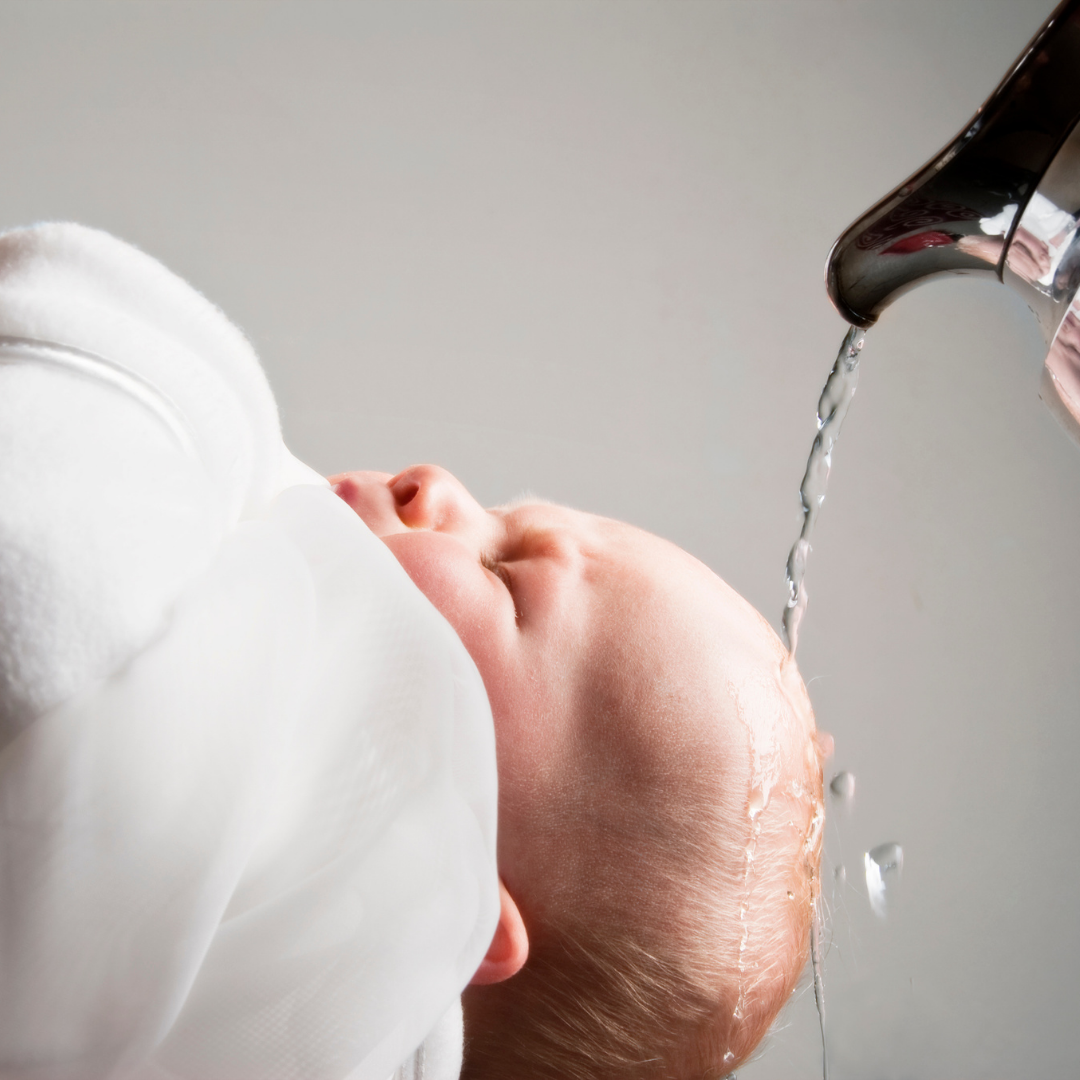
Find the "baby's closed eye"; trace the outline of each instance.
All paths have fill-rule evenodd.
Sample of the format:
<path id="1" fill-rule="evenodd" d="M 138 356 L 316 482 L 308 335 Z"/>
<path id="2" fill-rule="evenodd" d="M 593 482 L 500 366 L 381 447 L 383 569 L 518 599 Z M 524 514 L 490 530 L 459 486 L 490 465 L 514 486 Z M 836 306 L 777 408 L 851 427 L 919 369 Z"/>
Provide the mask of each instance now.
<path id="1" fill-rule="evenodd" d="M 492 556 L 486 553 L 482 553 L 480 557 L 480 563 L 485 569 L 499 578 L 506 587 L 508 591 L 512 592 L 511 582 L 509 573 L 503 565 Z"/>
<path id="2" fill-rule="evenodd" d="M 500 579 L 514 602 L 515 622 L 520 621 L 520 614 L 514 592 L 511 575 L 505 566 L 488 553 L 481 553 L 480 562 L 483 568 Z"/>

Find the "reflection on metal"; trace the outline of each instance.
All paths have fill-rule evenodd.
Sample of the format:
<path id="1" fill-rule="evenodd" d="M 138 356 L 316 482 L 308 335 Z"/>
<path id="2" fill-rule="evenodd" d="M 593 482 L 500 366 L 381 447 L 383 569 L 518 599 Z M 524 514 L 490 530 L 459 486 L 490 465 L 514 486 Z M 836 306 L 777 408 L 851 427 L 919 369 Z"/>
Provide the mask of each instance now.
<path id="1" fill-rule="evenodd" d="M 931 277 L 944 273 L 995 273 L 1010 283 L 1007 272 L 1015 263 L 1022 272 L 1012 269 L 1024 293 L 1043 294 L 1045 269 L 1036 276 L 1031 273 L 1040 262 L 1039 250 L 1027 251 L 1029 235 L 1044 243 L 1048 239 L 1029 227 L 1048 207 L 1073 219 L 1080 206 L 1080 137 L 1076 131 L 1080 115 L 1080 0 L 1067 0 L 1060 4 L 996 90 L 951 145 L 854 223 L 836 242 L 828 260 L 826 276 L 829 295 L 845 320 L 866 327 L 899 295 Z M 1080 251 L 1074 252 L 1067 272 L 1075 280 Z M 1063 250 L 1054 271 L 1061 269 L 1067 251 Z M 1045 203 L 1033 198 L 1038 190 Z"/>
<path id="2" fill-rule="evenodd" d="M 1040 395 L 1051 411 L 1070 435 L 1080 444 L 1080 301 L 1074 301 L 1061 322 L 1045 361 Z"/>
<path id="3" fill-rule="evenodd" d="M 1080 124 L 1072 132 L 1050 166 L 1025 209 L 1005 256 L 1002 272 L 1003 281 L 1024 298 L 1033 311 L 1048 344 L 1053 340 L 1080 286 L 1080 231 L 1077 226 L 1080 215 Z"/>

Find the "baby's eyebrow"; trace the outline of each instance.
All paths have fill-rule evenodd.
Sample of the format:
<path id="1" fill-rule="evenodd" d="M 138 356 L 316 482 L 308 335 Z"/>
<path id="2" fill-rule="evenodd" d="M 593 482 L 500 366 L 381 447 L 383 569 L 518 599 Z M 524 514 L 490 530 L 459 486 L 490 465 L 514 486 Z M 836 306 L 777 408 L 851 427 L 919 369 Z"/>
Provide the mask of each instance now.
<path id="1" fill-rule="evenodd" d="M 526 489 L 506 502 L 492 508 L 497 511 L 504 512 L 509 512 L 527 505 L 558 505 L 551 500 L 541 497 Z"/>

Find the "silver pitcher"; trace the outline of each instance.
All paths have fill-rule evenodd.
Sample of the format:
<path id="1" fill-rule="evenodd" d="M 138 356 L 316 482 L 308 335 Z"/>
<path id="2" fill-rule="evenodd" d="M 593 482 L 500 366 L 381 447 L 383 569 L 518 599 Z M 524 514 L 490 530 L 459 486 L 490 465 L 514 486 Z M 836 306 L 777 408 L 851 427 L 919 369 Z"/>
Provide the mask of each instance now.
<path id="1" fill-rule="evenodd" d="M 1066 429 L 1080 442 L 1080 145 L 1080 0 L 1061 2 L 997 88 L 959 135 L 927 164 L 853 223 L 835 243 L 826 266 L 827 289 L 838 311 L 853 324 L 867 328 L 899 294 L 941 273 L 993 274 L 1023 296 L 1035 314 L 1048 346 L 1040 395 Z"/>

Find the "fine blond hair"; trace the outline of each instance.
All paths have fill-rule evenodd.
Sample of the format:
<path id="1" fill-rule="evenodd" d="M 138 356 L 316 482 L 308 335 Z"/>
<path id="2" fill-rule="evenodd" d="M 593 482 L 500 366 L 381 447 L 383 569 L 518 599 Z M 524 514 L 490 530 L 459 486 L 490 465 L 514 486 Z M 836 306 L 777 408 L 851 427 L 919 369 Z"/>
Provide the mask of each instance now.
<path id="1" fill-rule="evenodd" d="M 762 806 L 757 804 L 753 780 L 748 794 L 718 793 L 702 783 L 680 807 L 670 807 L 663 822 L 644 821 L 636 859 L 624 844 L 608 844 L 597 860 L 598 901 L 587 908 L 536 920 L 530 927 L 530 956 L 522 971 L 502 984 L 467 989 L 464 1080 L 720 1080 L 748 1059 L 795 988 L 805 965 L 819 884 L 823 812 L 822 747 L 811 727 L 785 751 L 783 767 L 774 772 Z"/>

